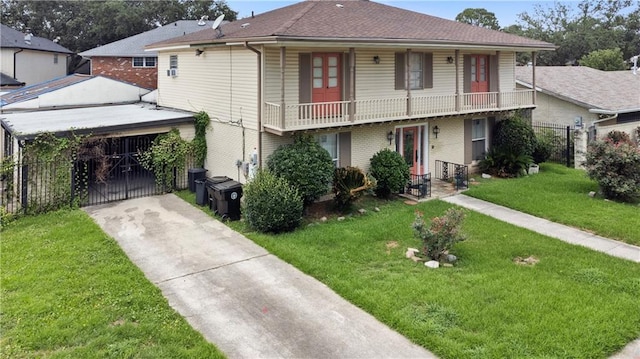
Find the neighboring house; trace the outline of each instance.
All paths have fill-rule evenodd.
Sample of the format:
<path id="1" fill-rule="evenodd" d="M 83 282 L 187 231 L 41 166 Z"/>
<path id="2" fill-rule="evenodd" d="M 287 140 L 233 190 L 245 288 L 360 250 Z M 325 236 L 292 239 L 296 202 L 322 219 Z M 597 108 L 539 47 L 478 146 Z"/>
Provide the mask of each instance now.
<path id="1" fill-rule="evenodd" d="M 25 110 L 37 110 L 116 104 L 140 102 L 143 95 L 148 94 L 150 90 L 119 81 L 100 76 L 74 74 L 22 88 L 0 95 L 0 108 L 3 112 Z"/>
<path id="2" fill-rule="evenodd" d="M 202 30 L 212 25 L 213 21 L 181 20 L 133 36 L 85 51 L 79 54 L 84 57 L 90 58 L 91 62 L 90 75 L 100 75 L 131 83 L 138 86 L 150 89 L 157 88 L 158 69 L 157 64 L 157 52 L 145 52 L 144 47 L 149 44 Z"/>
<path id="3" fill-rule="evenodd" d="M 67 75 L 68 58 L 74 53 L 53 41 L 41 37 L 33 36 L 30 32 L 25 34 L 0 23 L 0 71 L 2 75 L 2 89 L 6 86 L 18 87 L 20 83 L 30 85 Z M 10 81 L 12 78 L 15 82 Z"/>
<path id="4" fill-rule="evenodd" d="M 535 68 L 535 85 L 537 92 L 536 109 L 532 111 L 532 121 L 553 123 L 571 126 L 581 122 L 584 129 L 595 125 L 598 128 L 615 125 L 621 129 L 631 129 L 640 125 L 640 75 L 635 75 L 630 71 L 604 71 L 582 66 L 554 66 L 546 67 L 540 66 Z M 533 89 L 533 82 L 532 78 L 534 69 L 530 67 L 516 67 L 516 78 L 519 88 Z"/>
<path id="5" fill-rule="evenodd" d="M 490 134 L 495 121 L 510 115 L 513 111 L 535 108 L 533 91 L 516 89 L 515 66 L 516 53 L 555 50 L 552 44 L 460 23 L 373 2 L 374 1 L 305 1 L 221 26 L 150 45 L 147 49 L 158 53 L 158 105 L 193 111 L 205 110 L 212 117 L 211 128 L 207 134 L 208 150 L 206 165 L 209 175 L 225 175 L 236 178 L 239 163 L 248 162 L 255 148 L 261 165 L 278 146 L 291 142 L 294 134 L 312 133 L 333 158 L 337 166 L 356 166 L 368 171 L 370 157 L 384 148 L 394 149 L 404 156 L 415 176 L 435 171 L 436 160 L 469 165 L 482 158 L 490 142 Z"/>

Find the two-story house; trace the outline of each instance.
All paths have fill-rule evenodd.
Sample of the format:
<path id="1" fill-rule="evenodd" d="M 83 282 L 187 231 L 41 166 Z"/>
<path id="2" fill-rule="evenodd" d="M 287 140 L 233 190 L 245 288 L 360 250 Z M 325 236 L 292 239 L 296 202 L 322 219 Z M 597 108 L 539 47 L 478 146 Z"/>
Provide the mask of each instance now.
<path id="1" fill-rule="evenodd" d="M 134 85 L 149 89 L 157 88 L 158 69 L 157 64 L 157 54 L 153 52 L 145 52 L 144 47 L 149 44 L 202 30 L 206 28 L 210 28 L 213 22 L 203 20 L 181 20 L 132 36 L 82 52 L 79 55 L 90 59 L 90 74 L 103 76 L 130 83 Z"/>
<path id="2" fill-rule="evenodd" d="M 249 160 L 255 148 L 261 165 L 279 145 L 291 142 L 293 134 L 312 133 L 332 156 L 337 166 L 357 166 L 368 171 L 370 157 L 385 147 L 401 152 L 415 175 L 431 172 L 437 160 L 469 165 L 482 158 L 489 145 L 489 137 L 495 121 L 509 115 L 515 110 L 535 108 L 534 90 L 516 88 L 515 65 L 516 52 L 531 52 L 534 59 L 537 51 L 554 50 L 554 45 L 364 0 L 319 1 L 308 0 L 224 25 L 148 46 L 146 50 L 158 52 L 158 105 L 192 111 L 206 110 L 212 118 L 212 126 L 207 135 L 208 151 L 206 166 L 210 175 L 236 176 L 238 163 Z"/>
<path id="3" fill-rule="evenodd" d="M 67 75 L 68 57 L 74 53 L 54 41 L 33 35 L 31 32 L 23 33 L 0 23 L 0 71 L 2 75 L 2 87 L 10 89 L 42 82 Z"/>

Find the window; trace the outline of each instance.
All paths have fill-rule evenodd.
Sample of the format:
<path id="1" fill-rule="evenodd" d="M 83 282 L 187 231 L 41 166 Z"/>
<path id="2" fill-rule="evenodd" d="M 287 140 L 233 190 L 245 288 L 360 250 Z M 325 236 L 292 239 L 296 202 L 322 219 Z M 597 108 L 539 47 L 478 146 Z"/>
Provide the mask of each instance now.
<path id="1" fill-rule="evenodd" d="M 13 155 L 13 141 L 14 139 L 10 132 L 5 130 L 4 133 L 4 146 L 3 150 L 4 154 L 4 157 L 7 158 Z"/>
<path id="2" fill-rule="evenodd" d="M 328 151 L 333 161 L 334 167 L 339 167 L 339 161 L 338 136 L 337 132 L 336 133 L 328 134 L 316 135 L 315 137 L 318 142 L 324 149 Z"/>
<path id="3" fill-rule="evenodd" d="M 431 53 L 415 52 L 410 52 L 409 63 L 410 70 L 408 75 L 409 77 L 407 80 L 406 61 L 406 57 L 407 53 L 404 52 L 395 54 L 395 90 L 405 90 L 408 82 L 410 89 L 414 90 L 430 88 L 433 88 L 433 56 Z"/>
<path id="4" fill-rule="evenodd" d="M 423 66 L 424 58 L 424 54 L 420 53 L 411 53 L 410 60 L 410 76 L 409 81 L 411 89 L 423 89 L 423 73 L 424 69 Z"/>
<path id="5" fill-rule="evenodd" d="M 133 67 L 146 67 L 151 68 L 156 66 L 157 58 L 155 57 L 133 57 Z"/>
<path id="6" fill-rule="evenodd" d="M 481 160 L 484 158 L 486 151 L 487 138 L 486 137 L 486 119 L 473 119 L 472 122 L 471 134 L 472 142 L 472 159 L 478 161 L 476 160 Z"/>
<path id="7" fill-rule="evenodd" d="M 58 54 L 54 54 L 53 57 L 53 62 L 54 64 L 58 64 Z"/>
<path id="8" fill-rule="evenodd" d="M 170 58 L 170 69 L 177 69 L 178 67 L 178 55 L 171 55 Z"/>

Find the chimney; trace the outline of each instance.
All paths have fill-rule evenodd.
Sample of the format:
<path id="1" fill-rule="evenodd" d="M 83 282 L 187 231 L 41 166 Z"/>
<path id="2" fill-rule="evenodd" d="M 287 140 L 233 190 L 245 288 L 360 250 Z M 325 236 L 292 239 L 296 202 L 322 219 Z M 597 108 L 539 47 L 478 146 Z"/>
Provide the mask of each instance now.
<path id="1" fill-rule="evenodd" d="M 31 40 L 33 36 L 30 28 L 26 28 L 26 33 L 24 37 L 24 42 L 29 45 L 31 44 Z"/>

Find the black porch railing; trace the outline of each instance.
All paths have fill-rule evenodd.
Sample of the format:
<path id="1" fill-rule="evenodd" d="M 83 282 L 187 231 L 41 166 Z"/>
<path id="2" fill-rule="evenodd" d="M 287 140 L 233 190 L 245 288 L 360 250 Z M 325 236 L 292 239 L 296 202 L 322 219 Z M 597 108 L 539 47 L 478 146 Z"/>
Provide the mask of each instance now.
<path id="1" fill-rule="evenodd" d="M 407 185 L 405 193 L 418 198 L 431 197 L 431 175 L 432 174 L 428 173 L 423 175 L 419 175 L 411 174 L 409 183 Z"/>
<path id="2" fill-rule="evenodd" d="M 438 160 L 436 160 L 435 163 L 436 175 L 436 179 L 453 183 L 456 190 L 467 189 L 469 181 L 469 175 L 468 166 L 460 164 Z"/>

